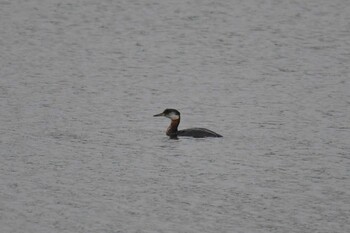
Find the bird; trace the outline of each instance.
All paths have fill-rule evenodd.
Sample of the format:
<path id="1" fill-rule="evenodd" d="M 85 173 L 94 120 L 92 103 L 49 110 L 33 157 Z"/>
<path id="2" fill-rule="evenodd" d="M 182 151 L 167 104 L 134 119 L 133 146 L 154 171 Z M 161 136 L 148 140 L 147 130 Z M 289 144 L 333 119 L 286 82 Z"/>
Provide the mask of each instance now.
<path id="1" fill-rule="evenodd" d="M 166 131 L 166 135 L 170 137 L 170 139 L 176 139 L 179 137 L 190 137 L 197 138 L 216 137 L 223 137 L 223 136 L 217 133 L 207 129 L 203 128 L 191 128 L 180 130 L 178 130 L 178 125 L 179 127 L 181 116 L 180 118 L 180 113 L 179 111 L 175 109 L 167 108 L 162 113 L 156 114 L 155 113 L 154 117 L 158 117 L 163 116 L 168 118 L 172 121 Z"/>

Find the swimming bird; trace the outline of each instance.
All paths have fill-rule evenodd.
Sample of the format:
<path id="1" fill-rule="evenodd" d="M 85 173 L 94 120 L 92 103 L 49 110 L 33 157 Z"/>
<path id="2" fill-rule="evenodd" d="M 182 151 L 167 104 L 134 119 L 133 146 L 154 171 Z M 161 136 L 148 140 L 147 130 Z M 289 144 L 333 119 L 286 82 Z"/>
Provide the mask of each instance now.
<path id="1" fill-rule="evenodd" d="M 178 126 L 180 122 L 180 113 L 178 110 L 174 109 L 166 109 L 162 112 L 153 116 L 156 117 L 163 116 L 169 118 L 171 121 L 170 125 L 167 129 L 166 131 L 166 135 L 168 136 L 172 139 L 176 139 L 180 136 L 184 136 L 197 138 L 214 137 L 222 137 L 222 135 L 216 133 L 210 130 L 203 128 L 192 128 L 180 130 L 178 130 Z"/>

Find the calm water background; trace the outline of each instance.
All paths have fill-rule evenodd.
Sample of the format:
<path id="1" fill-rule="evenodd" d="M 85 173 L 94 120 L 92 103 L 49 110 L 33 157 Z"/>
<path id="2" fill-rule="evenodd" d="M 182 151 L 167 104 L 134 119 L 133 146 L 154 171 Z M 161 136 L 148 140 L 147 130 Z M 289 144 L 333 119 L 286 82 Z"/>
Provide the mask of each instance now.
<path id="1" fill-rule="evenodd" d="M 0 0 L 0 7 L 0 186 L 0 232 L 109 232 L 306 232 L 350 232 L 350 29 L 350 5 L 347 0 L 245 1 L 190 1 L 178 0 L 146 1 L 126 0 L 78 1 Z M 169 140 L 164 132 L 169 123 L 167 119 L 151 117 L 168 107 L 177 108 L 183 115 L 181 127 L 206 127 L 225 136 L 220 139 L 191 139 Z"/>

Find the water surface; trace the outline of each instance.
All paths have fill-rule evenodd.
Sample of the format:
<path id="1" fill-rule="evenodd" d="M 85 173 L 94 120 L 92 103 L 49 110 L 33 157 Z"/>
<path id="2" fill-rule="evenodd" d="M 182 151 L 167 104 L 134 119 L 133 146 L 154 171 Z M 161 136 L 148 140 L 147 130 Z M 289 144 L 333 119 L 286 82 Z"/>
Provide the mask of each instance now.
<path id="1" fill-rule="evenodd" d="M 0 149 L 0 224 L 2 232 L 213 232 L 350 232 L 350 227 L 350 170 L 350 93 L 349 69 L 350 59 L 350 6 L 346 0 L 274 1 L 146 1 L 29 1 L 0 1 L 0 104 L 1 110 Z M 222 134 L 224 138 L 169 140 L 165 135 L 168 119 L 151 117 L 169 107 L 178 109 L 182 114 L 180 128 L 205 127 Z"/>

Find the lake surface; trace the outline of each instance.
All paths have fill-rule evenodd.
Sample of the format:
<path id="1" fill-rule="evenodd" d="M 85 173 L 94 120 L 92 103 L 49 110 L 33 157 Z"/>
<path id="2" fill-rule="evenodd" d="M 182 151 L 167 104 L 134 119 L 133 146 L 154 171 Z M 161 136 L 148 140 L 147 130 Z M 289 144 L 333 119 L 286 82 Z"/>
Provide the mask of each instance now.
<path id="1" fill-rule="evenodd" d="M 244 1 L 183 1 L 126 1 L 77 1 L 1 0 L 0 5 L 0 222 L 1 232 L 21 233 L 72 232 L 140 233 L 259 232 L 296 232 L 341 233 L 350 232 L 350 7 L 348 0 Z M 169 119 L 151 117 L 169 107 L 178 109 L 183 116 L 179 129 L 190 127 L 205 127 L 223 135 L 223 138 L 169 140 L 165 133 Z"/>

